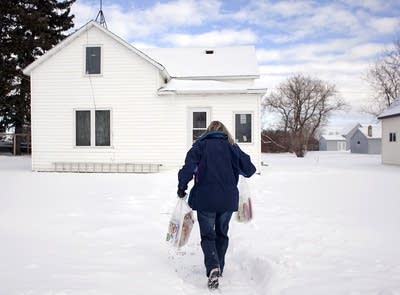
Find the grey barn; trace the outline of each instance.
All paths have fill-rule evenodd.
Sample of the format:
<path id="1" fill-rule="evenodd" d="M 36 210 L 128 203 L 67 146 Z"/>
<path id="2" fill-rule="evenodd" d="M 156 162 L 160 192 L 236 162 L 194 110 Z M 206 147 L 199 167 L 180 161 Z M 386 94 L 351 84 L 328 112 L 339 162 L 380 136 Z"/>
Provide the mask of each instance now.
<path id="1" fill-rule="evenodd" d="M 350 147 L 351 153 L 372 154 L 381 154 L 381 125 L 370 125 L 368 126 L 359 127 L 354 133 L 350 139 Z"/>

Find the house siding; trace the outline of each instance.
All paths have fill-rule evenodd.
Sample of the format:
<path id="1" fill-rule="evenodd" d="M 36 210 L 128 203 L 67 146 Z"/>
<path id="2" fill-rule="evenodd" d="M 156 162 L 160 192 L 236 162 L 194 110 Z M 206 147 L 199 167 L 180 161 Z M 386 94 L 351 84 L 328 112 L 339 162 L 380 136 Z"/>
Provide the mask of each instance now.
<path id="1" fill-rule="evenodd" d="M 348 133 L 343 135 L 345 137 L 346 141 L 346 150 L 351 150 L 351 140 L 355 132 L 357 132 L 359 127 L 362 127 L 360 126 L 362 125 L 358 124 L 352 128 Z"/>
<path id="2" fill-rule="evenodd" d="M 380 154 L 381 152 L 381 139 L 379 138 L 368 138 L 359 130 L 357 130 L 354 134 L 350 141 L 351 149 L 351 153 L 372 154 Z M 359 140 L 360 144 L 356 144 Z"/>
<path id="3" fill-rule="evenodd" d="M 36 171 L 54 171 L 54 162 L 94 162 L 117 163 L 132 162 L 161 164 L 165 167 L 175 167 L 183 164 L 185 155 L 188 148 L 188 108 L 199 107 L 211 107 L 211 120 L 221 120 L 233 132 L 233 113 L 241 111 L 253 112 L 253 143 L 240 145 L 250 155 L 259 168 L 261 150 L 260 139 L 260 95 L 224 95 L 158 96 L 157 91 L 162 85 L 163 81 L 158 70 L 147 61 L 96 28 L 92 27 L 42 64 L 35 68 L 31 75 L 32 97 L 32 169 Z M 74 109 L 111 109 L 111 147 L 75 147 Z M 84 49 L 86 45 L 102 45 L 102 75 L 90 77 L 84 76 Z"/>
<path id="4" fill-rule="evenodd" d="M 368 152 L 368 139 L 363 135 L 361 131 L 357 130 L 353 135 L 350 141 L 351 149 L 351 153 L 358 153 L 367 154 Z M 357 143 L 360 142 L 359 144 Z"/>
<path id="5" fill-rule="evenodd" d="M 327 151 L 327 140 L 322 137 L 321 137 L 319 141 L 319 150 L 322 151 Z"/>
<path id="6" fill-rule="evenodd" d="M 382 119 L 382 163 L 387 164 L 391 164 L 400 165 L 400 116 L 395 117 L 387 118 Z M 396 142 L 389 142 L 389 133 L 396 132 Z"/>
<path id="7" fill-rule="evenodd" d="M 328 140 L 323 137 L 321 137 L 319 141 L 319 147 L 320 151 L 339 151 L 339 143 L 343 143 L 346 144 L 346 141 L 343 137 L 343 140 Z"/>
<path id="8" fill-rule="evenodd" d="M 381 139 L 369 139 L 368 142 L 368 153 L 371 154 L 381 154 Z"/>

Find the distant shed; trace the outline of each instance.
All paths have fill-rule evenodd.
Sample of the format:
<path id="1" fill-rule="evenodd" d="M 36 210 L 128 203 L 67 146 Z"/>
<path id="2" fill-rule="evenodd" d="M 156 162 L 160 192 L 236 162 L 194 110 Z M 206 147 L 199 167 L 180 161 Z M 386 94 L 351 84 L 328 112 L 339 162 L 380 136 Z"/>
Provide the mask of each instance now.
<path id="1" fill-rule="evenodd" d="M 322 135 L 320 138 L 319 143 L 319 147 L 320 151 L 345 151 L 346 149 L 346 138 L 345 138 L 341 135 Z"/>
<path id="2" fill-rule="evenodd" d="M 381 145 L 382 133 L 380 125 L 370 125 L 366 126 L 360 127 L 355 131 L 353 135 L 350 139 L 350 145 L 351 153 L 372 154 L 381 154 Z"/>

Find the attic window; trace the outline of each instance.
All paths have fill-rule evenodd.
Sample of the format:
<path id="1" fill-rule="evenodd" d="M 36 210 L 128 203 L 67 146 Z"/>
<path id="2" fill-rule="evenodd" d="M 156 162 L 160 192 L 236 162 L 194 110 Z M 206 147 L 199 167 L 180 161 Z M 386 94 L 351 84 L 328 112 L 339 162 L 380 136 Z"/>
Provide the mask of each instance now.
<path id="1" fill-rule="evenodd" d="M 99 46 L 90 46 L 86 47 L 86 67 L 85 71 L 86 75 L 97 75 L 101 74 L 101 47 Z"/>
<path id="2" fill-rule="evenodd" d="M 214 50 L 205 50 L 205 54 L 214 54 Z"/>

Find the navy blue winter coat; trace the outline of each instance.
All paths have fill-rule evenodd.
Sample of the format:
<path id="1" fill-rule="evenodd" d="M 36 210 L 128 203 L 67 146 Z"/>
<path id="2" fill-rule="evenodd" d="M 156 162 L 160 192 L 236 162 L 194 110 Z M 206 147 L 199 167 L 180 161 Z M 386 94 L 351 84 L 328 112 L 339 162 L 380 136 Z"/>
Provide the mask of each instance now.
<path id="1" fill-rule="evenodd" d="M 233 212 L 238 210 L 238 201 L 239 195 L 237 186 L 238 182 L 239 174 L 248 177 L 252 176 L 256 171 L 255 167 L 252 163 L 249 156 L 241 150 L 237 144 L 230 144 L 226 133 L 217 131 L 213 131 L 205 134 L 196 141 L 186 155 L 185 164 L 179 172 L 178 177 L 179 182 L 178 188 L 186 191 L 188 183 L 192 180 L 194 175 L 195 182 L 189 196 L 189 204 L 192 209 L 201 211 L 216 212 Z"/>

